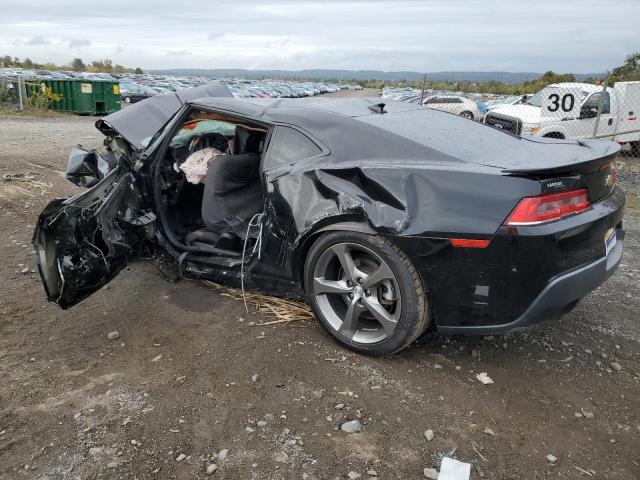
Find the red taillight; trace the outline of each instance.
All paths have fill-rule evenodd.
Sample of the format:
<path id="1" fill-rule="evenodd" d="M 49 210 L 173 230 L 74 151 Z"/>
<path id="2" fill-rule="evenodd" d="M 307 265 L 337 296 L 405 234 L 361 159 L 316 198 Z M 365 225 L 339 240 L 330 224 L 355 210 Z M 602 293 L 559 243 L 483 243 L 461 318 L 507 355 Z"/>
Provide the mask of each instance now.
<path id="1" fill-rule="evenodd" d="M 523 198 L 512 212 L 505 223 L 508 225 L 534 225 L 559 219 L 567 215 L 584 211 L 590 207 L 587 188 L 586 189 L 574 190 Z"/>

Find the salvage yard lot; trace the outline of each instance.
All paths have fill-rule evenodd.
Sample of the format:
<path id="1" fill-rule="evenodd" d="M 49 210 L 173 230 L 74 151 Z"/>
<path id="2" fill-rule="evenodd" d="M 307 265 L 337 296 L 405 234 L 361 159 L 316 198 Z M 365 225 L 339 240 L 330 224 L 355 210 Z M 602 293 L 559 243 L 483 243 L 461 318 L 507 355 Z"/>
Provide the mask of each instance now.
<path id="1" fill-rule="evenodd" d="M 45 302 L 30 243 L 36 216 L 48 201 L 78 190 L 63 178 L 68 152 L 79 140 L 86 148 L 98 148 L 102 140 L 92 118 L 64 116 L 41 118 L 0 115 L 0 258 L 3 282 L 0 311 L 0 479 L 125 478 L 207 478 L 207 465 L 218 465 L 212 478 L 231 479 L 347 478 L 351 471 L 366 479 L 371 469 L 382 479 L 423 478 L 424 467 L 438 467 L 444 454 L 472 464 L 472 477 L 497 479 L 568 478 L 636 479 L 640 470 L 640 221 L 640 158 L 622 157 L 619 163 L 619 183 L 633 196 L 625 218 L 625 254 L 617 274 L 559 321 L 547 322 L 529 333 L 485 338 L 433 337 L 390 358 L 366 358 L 340 348 L 313 322 L 260 326 L 270 320 L 255 312 L 246 314 L 242 303 L 196 281 L 173 281 L 151 260 L 135 262 L 103 290 L 66 313 Z M 338 429 L 345 420 L 360 419 L 363 433 L 348 434 Z M 483 386 L 475 376 L 485 371 L 495 383 Z M 226 458 L 213 459 L 213 455 L 228 448 Z M 120 331 L 118 340 L 106 338 L 114 330 Z M 428 442 L 423 432 L 433 430 L 434 438 Z M 549 453 L 558 458 L 554 465 L 547 460 Z"/>

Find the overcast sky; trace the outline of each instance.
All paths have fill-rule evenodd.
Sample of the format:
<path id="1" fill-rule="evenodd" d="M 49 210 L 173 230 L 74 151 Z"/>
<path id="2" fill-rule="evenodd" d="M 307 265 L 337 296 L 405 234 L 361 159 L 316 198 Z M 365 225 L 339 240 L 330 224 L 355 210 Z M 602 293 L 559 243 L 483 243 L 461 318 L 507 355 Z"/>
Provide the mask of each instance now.
<path id="1" fill-rule="evenodd" d="M 479 0 L 327 1 L 291 0 L 257 1 L 248 0 L 167 2 L 163 0 L 96 1 L 42 0 L 0 0 L 0 55 L 27 57 L 41 63 L 49 61 L 64 65 L 76 56 L 86 60 L 110 58 L 116 63 L 145 69 L 160 68 L 274 68 L 295 70 L 313 68 L 432 71 L 458 70 L 547 71 L 583 73 L 600 72 L 622 63 L 626 55 L 640 49 L 640 0 Z"/>

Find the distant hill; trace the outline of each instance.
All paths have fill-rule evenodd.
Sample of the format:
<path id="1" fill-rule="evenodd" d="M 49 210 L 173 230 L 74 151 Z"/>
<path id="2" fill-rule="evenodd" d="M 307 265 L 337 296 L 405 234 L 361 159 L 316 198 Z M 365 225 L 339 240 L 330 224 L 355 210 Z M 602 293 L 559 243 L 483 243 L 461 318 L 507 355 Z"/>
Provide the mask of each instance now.
<path id="1" fill-rule="evenodd" d="M 408 71 L 387 72 L 374 70 L 349 70 L 313 69 L 293 71 L 285 70 L 257 70 L 235 69 L 166 69 L 162 70 L 148 70 L 147 73 L 169 75 L 190 76 L 235 77 L 252 79 L 269 78 L 303 80 L 362 81 L 374 80 L 385 81 L 400 81 L 405 80 L 412 81 L 421 79 L 424 73 Z M 458 72 L 435 72 L 427 73 L 427 79 L 431 81 L 466 81 L 478 83 L 484 83 L 492 80 L 510 84 L 517 84 L 540 77 L 542 73 L 526 72 L 488 72 L 460 71 Z M 580 80 L 598 74 L 576 74 L 576 79 Z"/>

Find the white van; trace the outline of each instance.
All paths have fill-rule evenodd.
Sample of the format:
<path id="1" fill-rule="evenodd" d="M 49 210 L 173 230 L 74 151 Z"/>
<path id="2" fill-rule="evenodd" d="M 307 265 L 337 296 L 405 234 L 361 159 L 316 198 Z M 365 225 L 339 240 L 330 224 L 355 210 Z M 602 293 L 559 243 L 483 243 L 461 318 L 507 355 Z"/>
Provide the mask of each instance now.
<path id="1" fill-rule="evenodd" d="M 561 83 L 549 85 L 522 104 L 502 106 L 488 112 L 485 117 L 485 124 L 517 135 L 536 136 L 565 139 L 598 138 L 612 139 L 621 143 L 632 143 L 640 141 L 640 82 L 617 82 L 614 87 L 609 87 L 601 100 L 604 87 L 585 83 Z M 602 110 L 598 119 L 598 107 L 602 100 Z"/>

